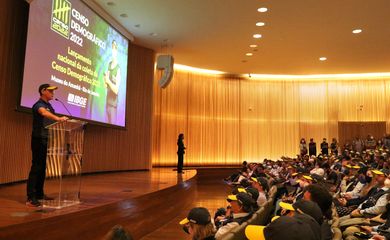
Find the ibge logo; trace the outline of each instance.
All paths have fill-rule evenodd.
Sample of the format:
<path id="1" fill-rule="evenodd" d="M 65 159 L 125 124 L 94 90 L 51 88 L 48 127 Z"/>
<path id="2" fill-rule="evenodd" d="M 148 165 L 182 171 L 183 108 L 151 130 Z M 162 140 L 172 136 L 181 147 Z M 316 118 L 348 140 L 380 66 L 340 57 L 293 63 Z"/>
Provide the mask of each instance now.
<path id="1" fill-rule="evenodd" d="M 87 98 L 82 97 L 71 93 L 68 94 L 67 102 L 70 104 L 85 108 L 87 103 Z"/>
<path id="2" fill-rule="evenodd" d="M 51 25 L 51 29 L 67 39 L 69 39 L 70 31 L 70 26 L 71 8 L 71 4 L 69 1 L 65 0 L 53 0 L 52 3 L 52 10 Z"/>

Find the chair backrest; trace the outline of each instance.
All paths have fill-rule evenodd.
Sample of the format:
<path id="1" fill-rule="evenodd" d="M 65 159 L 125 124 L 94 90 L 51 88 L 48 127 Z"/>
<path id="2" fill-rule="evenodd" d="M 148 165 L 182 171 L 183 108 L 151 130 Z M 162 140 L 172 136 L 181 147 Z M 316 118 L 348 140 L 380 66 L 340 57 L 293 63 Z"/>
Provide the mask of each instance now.
<path id="1" fill-rule="evenodd" d="M 234 240 L 235 239 L 234 236 L 235 236 L 234 233 L 230 232 L 229 233 L 222 235 L 224 236 L 220 239 L 223 240 Z"/>
<path id="2" fill-rule="evenodd" d="M 266 222 L 267 218 L 266 213 L 267 213 L 265 208 L 263 207 L 257 214 L 256 225 L 264 225 Z"/>
<path id="3" fill-rule="evenodd" d="M 277 191 L 277 187 L 275 185 L 271 187 L 268 193 L 269 197 L 270 198 L 274 198 Z"/>
<path id="4" fill-rule="evenodd" d="M 257 225 L 257 220 L 258 214 L 256 213 L 254 213 L 251 218 L 247 221 L 248 225 Z"/>
<path id="5" fill-rule="evenodd" d="M 273 199 L 271 197 L 267 202 L 264 207 L 264 211 L 265 211 L 264 215 L 261 220 L 261 223 L 262 225 L 267 224 L 274 209 L 273 203 Z"/>

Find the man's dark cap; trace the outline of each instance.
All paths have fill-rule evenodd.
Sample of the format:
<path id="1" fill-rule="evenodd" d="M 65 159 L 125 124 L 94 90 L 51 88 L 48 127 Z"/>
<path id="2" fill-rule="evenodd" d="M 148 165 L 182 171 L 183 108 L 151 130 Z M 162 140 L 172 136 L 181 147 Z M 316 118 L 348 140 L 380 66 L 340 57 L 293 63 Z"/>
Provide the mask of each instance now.
<path id="1" fill-rule="evenodd" d="M 247 187 L 249 188 L 246 188 L 247 193 L 250 195 L 251 195 L 251 196 L 254 201 L 258 201 L 257 200 L 259 196 L 259 191 L 256 189 L 252 187 Z"/>
<path id="2" fill-rule="evenodd" d="M 241 192 L 235 195 L 229 195 L 227 199 L 228 202 L 235 201 L 241 202 L 239 203 L 242 205 L 247 206 L 249 207 L 254 205 L 254 201 L 251 195 L 250 195 L 247 193 Z"/>
<path id="3" fill-rule="evenodd" d="M 306 214 L 310 216 L 318 222 L 318 224 L 322 224 L 323 220 L 323 215 L 321 210 L 317 203 L 313 201 L 310 201 L 302 199 L 297 201 L 292 205 L 295 210 L 297 211 L 301 211 Z"/>
<path id="4" fill-rule="evenodd" d="M 188 215 L 187 218 L 183 219 L 180 223 L 182 225 L 186 224 L 190 222 L 200 225 L 206 225 L 210 223 L 211 221 L 211 217 L 207 209 L 202 207 L 198 207 L 191 209 L 191 210 Z"/>
<path id="5" fill-rule="evenodd" d="M 40 85 L 38 90 L 41 95 L 41 91 L 45 89 L 50 90 L 56 90 L 58 87 L 51 85 L 47 83 L 43 84 Z"/>
<path id="6" fill-rule="evenodd" d="M 266 240 L 270 239 L 275 240 L 287 240 L 285 239 L 294 240 L 300 240 L 304 239 L 311 240 L 315 240 L 316 237 L 310 225 L 306 222 L 296 218 L 286 216 L 282 216 L 269 224 L 264 230 L 264 235 Z"/>
<path id="7" fill-rule="evenodd" d="M 260 184 L 264 190 L 268 192 L 269 190 L 269 185 L 267 179 L 263 177 L 258 177 L 257 180 Z"/>

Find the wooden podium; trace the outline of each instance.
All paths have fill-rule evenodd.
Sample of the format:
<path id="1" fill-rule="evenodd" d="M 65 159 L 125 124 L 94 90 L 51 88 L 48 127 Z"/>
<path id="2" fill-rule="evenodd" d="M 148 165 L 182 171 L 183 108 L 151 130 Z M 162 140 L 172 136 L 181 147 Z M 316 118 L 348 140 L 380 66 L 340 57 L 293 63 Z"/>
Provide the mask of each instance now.
<path id="1" fill-rule="evenodd" d="M 56 198 L 53 200 L 43 202 L 43 207 L 58 209 L 80 203 L 80 190 L 82 167 L 82 162 L 84 138 L 84 131 L 86 122 L 71 119 L 66 121 L 54 123 L 46 127 L 49 132 L 48 141 L 47 156 L 46 179 L 51 179 L 45 183 L 55 184 L 55 188 L 57 191 L 55 192 Z"/>

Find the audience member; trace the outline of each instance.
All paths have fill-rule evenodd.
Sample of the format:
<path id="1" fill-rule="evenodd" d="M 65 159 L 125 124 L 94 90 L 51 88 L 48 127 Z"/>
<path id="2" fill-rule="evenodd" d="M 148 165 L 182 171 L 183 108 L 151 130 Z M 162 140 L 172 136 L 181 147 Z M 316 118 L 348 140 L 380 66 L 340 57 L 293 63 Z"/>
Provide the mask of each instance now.
<path id="1" fill-rule="evenodd" d="M 215 230 L 213 223 L 211 221 L 211 217 L 209 211 L 205 208 L 201 207 L 197 207 L 192 209 L 191 209 L 187 217 L 180 222 L 181 227 L 182 226 L 184 231 L 192 237 L 192 240 L 214 240 Z"/>

